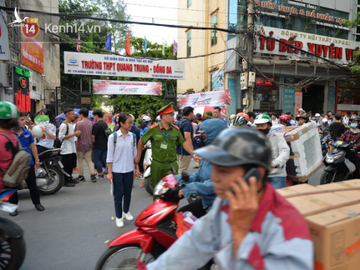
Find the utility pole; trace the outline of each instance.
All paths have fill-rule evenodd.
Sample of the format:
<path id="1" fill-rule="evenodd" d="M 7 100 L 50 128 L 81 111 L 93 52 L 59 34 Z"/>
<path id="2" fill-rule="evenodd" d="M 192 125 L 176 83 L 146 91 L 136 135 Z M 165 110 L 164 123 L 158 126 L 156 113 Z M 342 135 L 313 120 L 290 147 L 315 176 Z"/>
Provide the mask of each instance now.
<path id="1" fill-rule="evenodd" d="M 246 72 L 247 74 L 247 84 L 248 88 L 246 97 L 248 102 L 247 111 L 253 111 L 254 107 L 254 89 L 253 84 L 250 83 L 250 77 L 251 67 L 253 63 L 253 42 L 254 20 L 254 0 L 249 0 L 248 11 L 248 19 L 247 23 L 248 27 L 248 34 L 247 32 L 248 40 L 248 60 Z"/>

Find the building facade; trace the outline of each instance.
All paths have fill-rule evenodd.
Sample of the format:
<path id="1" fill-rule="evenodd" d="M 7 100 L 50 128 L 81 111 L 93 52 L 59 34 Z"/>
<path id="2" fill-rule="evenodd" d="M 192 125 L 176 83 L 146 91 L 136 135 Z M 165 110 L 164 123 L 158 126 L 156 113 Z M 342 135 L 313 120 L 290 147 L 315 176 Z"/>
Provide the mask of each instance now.
<path id="1" fill-rule="evenodd" d="M 54 89 L 60 85 L 60 55 L 59 40 L 56 36 L 44 32 L 45 24 L 58 24 L 59 17 L 46 16 L 33 13 L 22 12 L 22 10 L 35 10 L 54 13 L 58 13 L 59 9 L 58 0 L 7 0 L 0 1 L 0 5 L 17 9 L 20 18 L 28 17 L 36 20 L 40 29 L 36 37 L 28 38 L 22 33 L 20 26 L 12 26 L 9 24 L 15 21 L 15 15 L 13 11 L 2 12 L 3 17 L 6 21 L 7 33 L 8 31 L 9 60 L 2 60 L 0 64 L 0 100 L 4 100 L 16 103 L 21 111 L 33 113 L 45 108 L 45 96 L 50 94 L 50 89 Z M 31 33 L 35 28 L 28 27 L 28 32 Z M 26 106 L 23 104 L 26 99 Z M 23 95 L 19 98 L 19 94 Z"/>
<path id="2" fill-rule="evenodd" d="M 360 91 L 356 81 L 349 81 L 351 75 L 348 68 L 352 60 L 352 52 L 360 48 L 360 28 L 349 29 L 345 24 L 345 20 L 353 20 L 360 6 L 357 0 L 340 1 L 336 0 L 275 0 L 269 1 L 255 0 L 254 37 L 253 66 L 252 70 L 256 72 L 256 83 L 254 89 L 254 111 L 263 112 L 291 112 L 295 114 L 300 107 L 320 113 L 328 111 L 360 110 Z M 224 61 L 219 61 L 218 72 L 222 74 L 224 89 L 229 89 L 231 94 L 232 102 L 228 109 L 228 115 L 244 109 L 243 101 L 244 93 L 240 86 L 240 75 L 243 71 L 243 59 L 249 59 L 248 50 L 249 40 L 246 34 L 224 34 L 225 38 L 225 46 Z M 197 7 L 198 11 L 212 5 L 212 10 L 225 11 L 224 18 L 221 12 L 217 13 L 226 23 L 219 27 L 238 31 L 247 29 L 247 0 L 241 0 L 211 1 L 203 2 L 203 8 Z M 211 36 L 205 36 L 204 47 L 199 46 L 195 55 L 208 54 L 215 51 L 208 51 L 211 46 Z M 210 75 L 213 67 L 206 62 L 205 59 L 197 58 L 203 64 L 204 86 L 206 81 L 205 77 L 218 78 Z M 182 82 L 181 89 L 187 89 L 191 82 L 191 77 Z M 191 64 L 192 59 L 187 59 L 187 70 L 192 70 L 197 63 Z M 211 13 L 206 13 L 204 20 L 211 20 Z M 183 11 L 179 12 L 179 20 L 183 19 Z M 182 5 L 186 5 L 189 1 L 178 1 Z M 202 89 L 199 82 L 196 92 Z M 208 88 L 204 91 L 216 90 Z M 195 18 L 188 16 L 187 20 Z M 179 43 L 185 43 L 179 38 Z M 197 66 L 199 74 L 201 67 Z"/>

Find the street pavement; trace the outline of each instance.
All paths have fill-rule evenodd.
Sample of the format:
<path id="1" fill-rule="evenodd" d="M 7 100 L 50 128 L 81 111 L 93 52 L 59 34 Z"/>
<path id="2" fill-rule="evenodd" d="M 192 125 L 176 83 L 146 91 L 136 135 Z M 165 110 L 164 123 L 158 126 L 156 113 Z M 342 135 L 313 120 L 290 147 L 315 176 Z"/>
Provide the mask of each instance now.
<path id="1" fill-rule="evenodd" d="M 45 269 L 60 270 L 94 269 L 98 259 L 107 248 L 106 243 L 118 236 L 134 228 L 134 221 L 125 221 L 125 227 L 119 228 L 115 227 L 113 198 L 110 194 L 110 183 L 105 179 L 100 179 L 95 183 L 91 182 L 86 163 L 84 162 L 86 182 L 79 183 L 76 187 L 63 187 L 57 194 L 41 197 L 41 202 L 47 210 L 39 213 L 32 204 L 28 190 L 19 191 L 19 215 L 11 218 L 6 212 L 0 212 L 1 216 L 15 221 L 25 232 L 25 238 L 27 250 L 25 260 L 21 269 L 28 270 L 41 270 Z M 145 188 L 139 188 L 140 180 L 135 180 L 135 186 L 133 190 L 130 211 L 135 218 L 142 210 L 152 202 L 152 197 L 146 192 Z M 312 185 L 318 185 L 321 173 L 321 169 L 308 181 Z M 193 160 L 190 166 L 189 173 L 195 172 Z M 182 200 L 180 205 L 185 205 L 187 200 Z"/>

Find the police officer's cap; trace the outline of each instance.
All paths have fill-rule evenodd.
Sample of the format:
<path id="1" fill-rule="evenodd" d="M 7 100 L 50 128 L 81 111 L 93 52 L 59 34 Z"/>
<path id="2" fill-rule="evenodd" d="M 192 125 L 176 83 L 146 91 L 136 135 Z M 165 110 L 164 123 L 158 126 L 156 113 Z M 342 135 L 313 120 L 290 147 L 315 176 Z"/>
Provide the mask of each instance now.
<path id="1" fill-rule="evenodd" d="M 156 112 L 160 115 L 166 114 L 169 113 L 174 112 L 173 106 L 173 102 L 170 102 L 170 103 L 164 106 Z"/>
<path id="2" fill-rule="evenodd" d="M 254 129 L 251 129 L 247 127 L 235 127 L 226 129 L 219 134 L 211 144 L 207 146 L 194 151 L 193 153 L 199 156 L 213 164 L 225 167 L 245 165 L 259 165 L 264 167 L 268 170 L 270 170 L 271 161 L 272 155 L 270 143 L 264 134 Z"/>

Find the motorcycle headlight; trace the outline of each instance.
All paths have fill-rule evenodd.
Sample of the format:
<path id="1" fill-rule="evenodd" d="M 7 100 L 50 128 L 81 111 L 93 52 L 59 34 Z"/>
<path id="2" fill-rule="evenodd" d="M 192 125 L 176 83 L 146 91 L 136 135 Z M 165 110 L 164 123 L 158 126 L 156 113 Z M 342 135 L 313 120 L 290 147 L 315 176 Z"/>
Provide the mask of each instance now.
<path id="1" fill-rule="evenodd" d="M 154 191 L 154 195 L 159 196 L 166 193 L 169 189 L 169 187 L 164 187 L 164 185 L 168 182 L 164 181 L 159 181 L 157 185 L 155 187 Z"/>
<path id="2" fill-rule="evenodd" d="M 334 158 L 332 157 L 327 156 L 326 158 L 326 162 L 329 163 L 333 163 L 334 162 Z"/>

